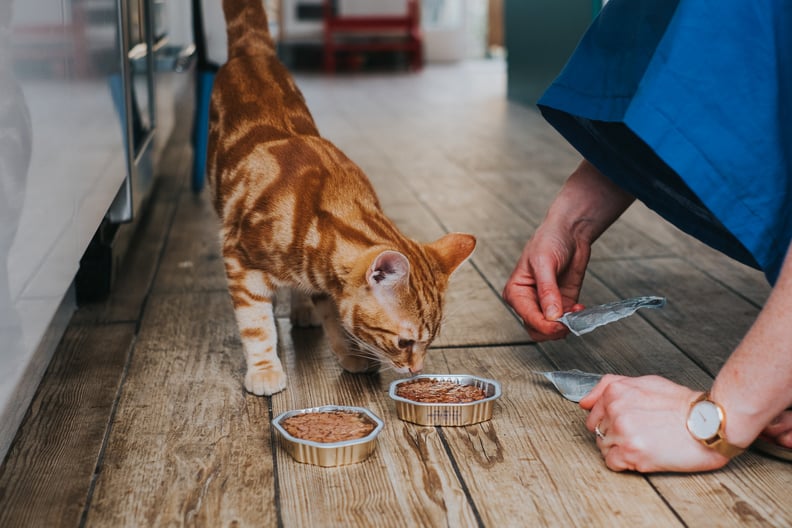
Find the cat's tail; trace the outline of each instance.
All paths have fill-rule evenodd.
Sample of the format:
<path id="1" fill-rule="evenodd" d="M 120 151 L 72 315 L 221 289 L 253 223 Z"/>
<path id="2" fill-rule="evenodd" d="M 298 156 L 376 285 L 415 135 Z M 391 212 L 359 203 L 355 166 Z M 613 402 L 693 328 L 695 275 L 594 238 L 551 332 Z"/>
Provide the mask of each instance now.
<path id="1" fill-rule="evenodd" d="M 228 58 L 244 55 L 275 54 L 275 46 L 268 29 L 268 20 L 263 4 L 263 0 L 223 0 L 223 9 L 226 21 L 228 45 Z"/>

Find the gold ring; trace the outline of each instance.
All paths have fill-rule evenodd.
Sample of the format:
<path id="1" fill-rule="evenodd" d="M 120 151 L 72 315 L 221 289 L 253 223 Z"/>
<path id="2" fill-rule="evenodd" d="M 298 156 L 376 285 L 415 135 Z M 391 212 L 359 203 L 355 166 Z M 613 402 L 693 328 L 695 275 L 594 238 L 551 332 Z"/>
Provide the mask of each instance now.
<path id="1" fill-rule="evenodd" d="M 599 429 L 599 425 L 601 424 L 597 424 L 594 431 L 597 437 L 604 440 L 605 436 L 605 434 Z"/>

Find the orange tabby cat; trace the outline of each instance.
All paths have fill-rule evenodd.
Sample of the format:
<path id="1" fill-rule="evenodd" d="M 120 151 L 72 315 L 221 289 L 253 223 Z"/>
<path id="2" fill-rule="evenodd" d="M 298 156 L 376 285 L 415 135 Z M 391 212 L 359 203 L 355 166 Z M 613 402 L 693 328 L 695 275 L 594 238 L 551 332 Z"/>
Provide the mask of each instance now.
<path id="1" fill-rule="evenodd" d="M 278 61 L 261 0 L 223 0 L 227 24 L 229 60 L 217 73 L 211 98 L 208 155 L 208 181 L 221 223 L 222 249 L 230 292 L 247 362 L 246 390 L 258 395 L 270 395 L 286 388 L 286 377 L 277 355 L 277 336 L 272 304 L 275 290 L 289 286 L 299 293 L 292 296 L 292 320 L 300 325 L 321 323 L 342 368 L 352 372 L 368 371 L 386 363 L 402 374 L 421 371 L 427 348 L 439 332 L 444 295 L 450 274 L 472 254 L 476 238 L 466 234 L 449 234 L 432 243 L 422 244 L 405 237 L 383 213 L 373 188 L 361 169 L 319 133 L 302 95 L 285 67 Z"/>

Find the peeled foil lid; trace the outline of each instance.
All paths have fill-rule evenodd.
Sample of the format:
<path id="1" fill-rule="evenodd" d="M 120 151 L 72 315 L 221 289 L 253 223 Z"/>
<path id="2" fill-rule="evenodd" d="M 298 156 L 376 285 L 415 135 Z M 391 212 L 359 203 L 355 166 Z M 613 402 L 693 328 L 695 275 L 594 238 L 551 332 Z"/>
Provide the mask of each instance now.
<path id="1" fill-rule="evenodd" d="M 665 297 L 649 296 L 643 296 L 590 307 L 577 312 L 566 312 L 558 321 L 566 325 L 574 335 L 579 336 L 590 332 L 599 327 L 622 319 L 631 315 L 641 308 L 662 308 L 666 302 Z"/>
<path id="2" fill-rule="evenodd" d="M 576 369 L 564 371 L 534 372 L 547 378 L 566 399 L 577 403 L 591 391 L 601 379 L 602 375 L 598 374 L 584 372 Z"/>

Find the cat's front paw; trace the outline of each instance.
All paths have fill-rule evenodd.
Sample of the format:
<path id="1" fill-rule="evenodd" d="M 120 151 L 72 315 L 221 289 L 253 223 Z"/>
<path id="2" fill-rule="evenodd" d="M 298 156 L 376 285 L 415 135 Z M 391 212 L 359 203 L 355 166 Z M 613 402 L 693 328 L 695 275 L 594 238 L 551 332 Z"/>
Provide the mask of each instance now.
<path id="1" fill-rule="evenodd" d="M 248 369 L 245 378 L 245 389 L 249 392 L 259 396 L 267 395 L 272 395 L 285 389 L 287 378 L 284 372 L 280 369 L 276 370 L 272 369 L 268 370 L 252 370 Z"/>
<path id="2" fill-rule="evenodd" d="M 352 373 L 373 373 L 378 371 L 381 363 L 377 360 L 350 354 L 346 355 L 346 356 L 339 358 L 339 363 L 345 371 Z"/>

